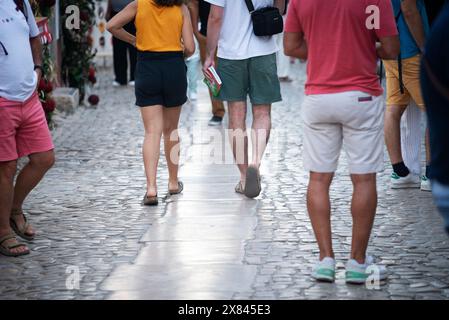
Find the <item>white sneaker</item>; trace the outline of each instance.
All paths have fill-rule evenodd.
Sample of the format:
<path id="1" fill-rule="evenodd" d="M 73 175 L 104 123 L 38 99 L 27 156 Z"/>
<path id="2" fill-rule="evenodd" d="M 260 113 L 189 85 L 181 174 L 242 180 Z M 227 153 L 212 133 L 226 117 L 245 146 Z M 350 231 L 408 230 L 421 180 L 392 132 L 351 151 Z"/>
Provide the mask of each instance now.
<path id="1" fill-rule="evenodd" d="M 121 86 L 120 83 L 116 82 L 118 81 L 113 81 L 112 85 L 114 86 L 112 87 L 117 87 Z"/>
<path id="2" fill-rule="evenodd" d="M 129 80 L 128 85 L 134 87 L 135 85 L 135 81 L 130 81 Z"/>
<path id="3" fill-rule="evenodd" d="M 420 178 L 420 177 L 411 173 L 409 173 L 406 177 L 402 177 L 398 176 L 395 172 L 393 172 L 390 179 L 391 183 L 391 187 L 392 189 L 411 188 L 419 188 L 421 183 Z"/>
<path id="4" fill-rule="evenodd" d="M 431 182 L 424 174 L 421 178 L 421 190 L 424 191 L 432 191 L 431 184 Z"/>
<path id="5" fill-rule="evenodd" d="M 367 256 L 364 264 L 359 264 L 356 260 L 352 259 L 347 262 L 346 267 L 345 279 L 346 283 L 355 284 L 365 284 L 368 277 L 372 275 L 377 274 L 379 277 L 379 279 L 375 279 L 381 281 L 388 279 L 388 271 L 385 266 L 375 264 L 373 257 Z"/>
<path id="6" fill-rule="evenodd" d="M 335 281 L 335 261 L 333 258 L 329 257 L 325 257 L 314 266 L 312 273 L 312 278 L 313 278 L 318 281 L 333 282 Z"/>

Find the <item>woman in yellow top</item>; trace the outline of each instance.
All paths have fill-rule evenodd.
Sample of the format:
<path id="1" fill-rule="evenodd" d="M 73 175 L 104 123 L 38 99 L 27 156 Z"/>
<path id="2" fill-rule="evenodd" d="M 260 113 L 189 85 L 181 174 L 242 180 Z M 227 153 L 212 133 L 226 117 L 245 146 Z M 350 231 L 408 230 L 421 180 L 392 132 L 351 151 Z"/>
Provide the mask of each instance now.
<path id="1" fill-rule="evenodd" d="M 138 51 L 135 79 L 136 104 L 140 109 L 145 128 L 145 135 L 143 147 L 143 155 L 147 181 L 147 189 L 144 199 L 144 205 L 158 205 L 156 176 L 159 156 L 161 136 L 164 136 L 165 155 L 167 160 L 169 175 L 169 181 L 168 190 L 170 194 L 178 194 L 183 190 L 183 184 L 178 179 L 179 141 L 177 129 L 182 105 L 187 101 L 187 87 L 186 66 L 183 58 L 193 55 L 195 48 L 192 28 L 188 8 L 183 4 L 183 0 L 135 0 L 108 22 L 107 29 L 117 38 L 136 46 Z M 136 27 L 136 37 L 125 31 L 122 27 L 134 19 Z"/>

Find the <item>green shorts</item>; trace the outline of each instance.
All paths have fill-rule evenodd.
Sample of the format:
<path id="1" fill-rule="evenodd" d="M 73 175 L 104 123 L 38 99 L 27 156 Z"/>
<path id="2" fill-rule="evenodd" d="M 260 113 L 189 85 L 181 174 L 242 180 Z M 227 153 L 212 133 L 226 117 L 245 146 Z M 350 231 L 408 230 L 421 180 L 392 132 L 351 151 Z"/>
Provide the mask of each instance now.
<path id="1" fill-rule="evenodd" d="M 282 100 L 280 89 L 280 84 L 277 73 L 276 53 L 242 60 L 231 60 L 219 58 L 218 63 L 217 71 L 223 83 L 218 99 L 224 101 L 246 101 L 249 93 L 250 100 L 253 105 L 267 104 L 271 104 Z"/>

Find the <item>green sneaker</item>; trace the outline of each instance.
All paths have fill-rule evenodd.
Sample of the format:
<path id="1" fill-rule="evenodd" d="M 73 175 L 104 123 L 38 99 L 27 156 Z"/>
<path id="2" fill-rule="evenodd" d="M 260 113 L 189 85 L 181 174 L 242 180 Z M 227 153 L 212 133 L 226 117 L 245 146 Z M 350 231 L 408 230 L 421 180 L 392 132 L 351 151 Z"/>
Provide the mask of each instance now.
<path id="1" fill-rule="evenodd" d="M 378 265 L 374 264 L 374 259 L 369 255 L 366 259 L 364 264 L 359 264 L 356 260 L 352 259 L 347 262 L 346 269 L 345 277 L 346 279 L 346 283 L 355 284 L 365 284 L 368 277 L 376 272 L 378 277 L 377 280 L 382 281 L 388 279 L 388 272 L 385 266 Z"/>
<path id="2" fill-rule="evenodd" d="M 326 257 L 317 263 L 313 269 L 312 276 L 315 280 L 319 281 L 330 282 L 334 282 L 335 280 L 335 262 L 334 258 Z"/>
<path id="3" fill-rule="evenodd" d="M 426 177 L 428 176 L 423 175 L 421 178 L 421 190 L 424 191 L 432 191 L 431 185 L 431 181 Z"/>
<path id="4" fill-rule="evenodd" d="M 391 187 L 392 189 L 413 188 L 419 188 L 420 186 L 421 180 L 420 182 L 420 177 L 411 173 L 404 177 L 401 177 L 394 172 L 391 175 L 390 179 Z"/>

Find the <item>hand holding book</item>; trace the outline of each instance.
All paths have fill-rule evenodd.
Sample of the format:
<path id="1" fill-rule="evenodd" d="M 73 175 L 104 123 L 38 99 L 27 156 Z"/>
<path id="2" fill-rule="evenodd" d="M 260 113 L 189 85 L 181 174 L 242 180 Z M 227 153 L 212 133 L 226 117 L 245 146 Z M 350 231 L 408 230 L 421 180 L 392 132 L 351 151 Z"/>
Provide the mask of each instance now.
<path id="1" fill-rule="evenodd" d="M 207 69 L 203 70 L 203 73 L 205 77 L 204 82 L 209 88 L 211 91 L 214 97 L 218 96 L 221 89 L 222 83 L 221 79 L 220 78 L 213 65 L 212 65 L 207 68 Z"/>

